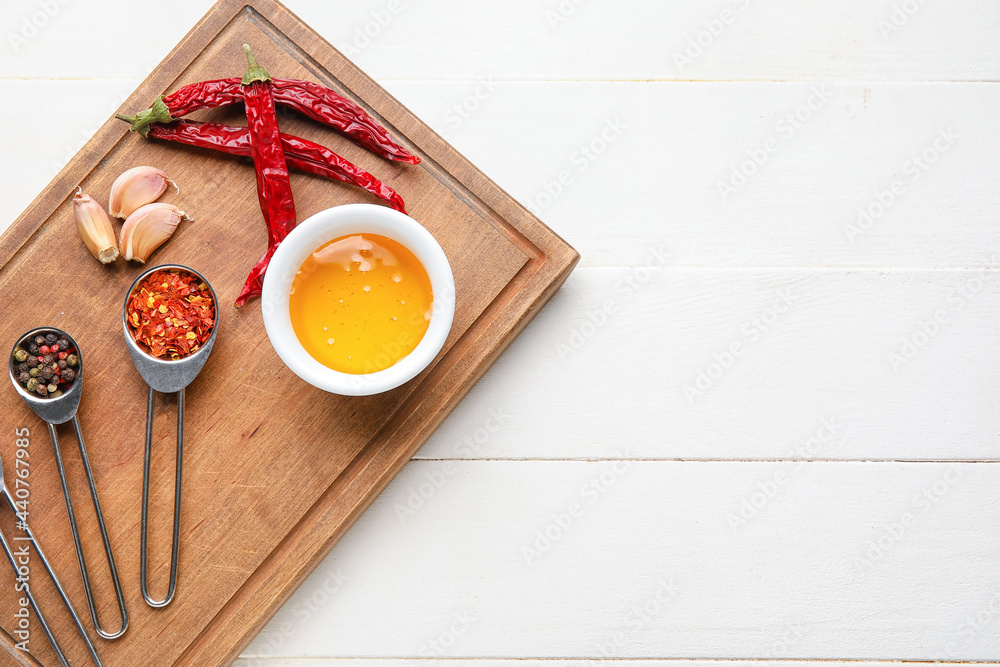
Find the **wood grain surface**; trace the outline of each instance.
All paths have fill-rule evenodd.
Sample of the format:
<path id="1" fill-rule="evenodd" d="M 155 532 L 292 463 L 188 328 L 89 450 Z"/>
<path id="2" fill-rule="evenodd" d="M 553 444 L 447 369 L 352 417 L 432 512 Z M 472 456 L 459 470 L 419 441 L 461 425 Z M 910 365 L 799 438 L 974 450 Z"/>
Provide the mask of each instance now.
<path id="1" fill-rule="evenodd" d="M 120 108 L 135 113 L 158 96 L 189 82 L 240 74 L 246 67 L 240 44 L 250 42 L 259 61 L 276 76 L 315 80 L 343 92 L 365 106 L 424 161 L 418 168 L 391 164 L 368 154 L 327 129 L 296 118 L 282 118 L 283 130 L 327 144 L 397 189 L 407 201 L 408 211 L 436 236 L 451 261 L 457 284 L 456 319 L 443 353 L 419 378 L 387 394 L 357 399 L 330 395 L 306 386 L 282 365 L 267 343 L 256 303 L 237 311 L 230 304 L 266 242 L 250 163 L 206 152 L 147 142 L 118 121 L 108 121 L 0 240 L 0 291 L 14 296 L 0 326 L 0 339 L 13 341 L 22 331 L 41 324 L 62 327 L 76 336 L 88 364 L 80 416 L 127 595 L 132 627 L 123 639 L 100 646 L 106 665 L 225 664 L 236 656 L 565 279 L 579 256 L 566 244 L 282 6 L 269 0 L 250 3 L 224 0 L 207 15 Z M 144 388 L 125 351 L 119 319 L 124 290 L 141 269 L 121 262 L 108 268 L 96 264 L 75 236 L 70 199 L 76 184 L 103 200 L 117 174 L 140 163 L 159 166 L 181 185 L 182 194 L 167 197 L 194 216 L 149 263 L 178 262 L 202 270 L 220 294 L 220 333 L 210 361 L 187 393 L 185 470 L 179 586 L 175 603 L 163 610 L 149 609 L 138 594 L 138 563 Z M 83 594 L 48 440 L 39 422 L 11 391 L 0 396 L 0 410 L 32 430 L 31 521 L 78 609 L 83 612 Z M 159 401 L 155 427 L 150 573 L 154 595 L 166 584 L 169 556 L 174 401 Z M 335 204 L 372 199 L 352 188 L 301 174 L 291 178 L 300 220 Z M 79 507 L 85 492 L 79 457 L 64 437 L 62 448 Z M 78 510 L 92 568 L 99 570 L 97 527 L 87 512 Z M 55 632 L 69 645 L 72 659 L 84 659 L 64 616 L 53 612 Z M 239 123 L 240 108 L 205 113 L 201 118 Z M 113 597 L 104 595 L 100 607 L 103 618 L 113 613 Z M 54 608 L 51 592 L 41 585 L 42 599 Z M 4 591 L 0 604 L 13 605 L 12 593 Z M 38 651 L 44 663 L 53 659 L 46 649 Z M 40 635 L 31 646 L 44 649 Z"/>

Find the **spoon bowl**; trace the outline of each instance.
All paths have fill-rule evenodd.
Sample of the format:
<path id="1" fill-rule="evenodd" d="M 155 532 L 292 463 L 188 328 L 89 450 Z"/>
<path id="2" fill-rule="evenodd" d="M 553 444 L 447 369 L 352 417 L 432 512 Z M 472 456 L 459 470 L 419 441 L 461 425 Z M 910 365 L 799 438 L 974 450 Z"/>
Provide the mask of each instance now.
<path id="1" fill-rule="evenodd" d="M 81 349 L 76 340 L 66 332 L 56 327 L 38 327 L 27 332 L 17 339 L 8 357 L 8 367 L 10 380 L 20 396 L 36 415 L 50 424 L 63 424 L 73 419 L 77 413 L 81 401 L 83 374 L 83 357 Z M 76 377 L 67 391 L 57 397 L 42 397 L 27 391 L 20 383 L 17 378 L 14 353 L 22 344 L 40 334 L 54 333 L 68 340 L 75 349 L 79 362 L 75 369 Z"/>
<path id="2" fill-rule="evenodd" d="M 152 389 L 161 393 L 175 393 L 188 386 L 203 368 L 214 345 L 218 329 L 219 309 L 219 300 L 210 282 L 199 272 L 186 266 L 177 264 L 166 264 L 153 267 L 140 274 L 128 289 L 122 307 L 122 324 L 129 353 L 139 374 Z M 136 342 L 127 320 L 127 308 L 133 294 L 140 284 L 150 275 L 158 271 L 176 271 L 188 273 L 207 285 L 212 296 L 215 312 L 212 332 L 207 342 L 192 354 L 177 360 L 162 359 L 154 356 Z"/>

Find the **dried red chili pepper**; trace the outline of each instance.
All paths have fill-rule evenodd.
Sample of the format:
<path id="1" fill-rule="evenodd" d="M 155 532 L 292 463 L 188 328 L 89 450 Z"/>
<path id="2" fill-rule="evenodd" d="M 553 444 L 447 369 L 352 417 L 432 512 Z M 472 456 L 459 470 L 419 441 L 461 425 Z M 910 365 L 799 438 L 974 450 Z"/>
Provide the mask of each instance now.
<path id="1" fill-rule="evenodd" d="M 145 347 L 152 356 L 179 359 L 194 353 L 209 340 L 215 323 L 215 305 L 207 285 L 198 281 L 194 275 L 176 270 L 160 270 L 149 275 L 133 292 L 126 307 L 126 319 L 134 339 Z"/>
<path id="2" fill-rule="evenodd" d="M 284 151 L 284 144 L 296 152 L 293 162 L 297 167 L 313 173 L 360 185 L 402 211 L 403 203 L 396 193 L 373 177 L 324 147 L 296 137 L 281 135 L 275 110 L 275 88 L 273 79 L 256 61 L 248 45 L 244 44 L 250 66 L 236 87 L 236 80 L 226 79 L 204 82 L 184 87 L 169 98 L 158 99 L 151 108 L 135 116 L 116 115 L 132 124 L 132 130 L 148 136 L 153 124 L 174 122 L 173 114 L 182 115 L 199 109 L 244 101 L 249 127 L 244 131 L 255 167 L 260 205 L 268 228 L 268 248 L 251 272 L 236 302 L 237 308 L 261 293 L 263 276 L 271 257 L 280 243 L 295 225 L 295 210 L 288 174 L 289 163 Z M 354 103 L 328 89 L 305 81 L 284 80 L 279 93 L 286 103 L 311 117 L 336 127 L 356 142 L 388 158 L 417 163 L 421 160 L 395 143 L 384 129 Z M 169 138 L 242 154 L 241 137 L 234 141 L 227 139 L 218 125 L 215 131 L 209 130 L 199 137 L 190 128 Z M 162 132 L 162 138 L 168 138 L 170 132 Z"/>
<path id="3" fill-rule="evenodd" d="M 387 159 L 406 162 L 412 164 L 418 164 L 420 159 L 395 142 L 385 129 L 380 125 L 358 105 L 328 88 L 311 82 L 298 80 L 277 79 L 272 83 L 276 102 L 289 107 L 317 121 L 334 127 L 363 147 Z"/>
<path id="4" fill-rule="evenodd" d="M 278 245 L 269 245 L 265 253 L 252 268 L 241 293 L 235 303 L 235 307 L 240 307 L 250 300 L 261 296 L 264 276 L 270 261 L 274 253 L 277 249 Z"/>
<path id="5" fill-rule="evenodd" d="M 405 213 L 405 205 L 401 197 L 391 188 L 372 175 L 325 147 L 305 139 L 281 133 L 281 140 L 287 163 L 290 167 L 316 175 L 359 186 L 391 205 L 395 209 Z M 212 149 L 239 156 L 252 156 L 247 128 L 185 120 L 180 120 L 166 125 L 155 123 L 149 129 L 148 138 L 159 139 L 199 147 Z"/>
<path id="6" fill-rule="evenodd" d="M 289 107 L 317 121 L 333 127 L 361 146 L 387 159 L 418 164 L 420 159 L 398 144 L 381 125 L 357 104 L 328 88 L 311 82 L 291 79 L 272 79 L 271 86 L 275 103 Z M 144 110 L 135 116 L 117 116 L 133 124 L 132 130 L 146 136 L 153 123 L 168 123 L 197 111 L 243 102 L 242 81 L 238 78 L 228 78 L 190 84 L 156 101 L 151 109 Z"/>
<path id="7" fill-rule="evenodd" d="M 257 63 L 248 44 L 243 44 L 250 65 L 242 79 L 243 94 L 248 124 L 248 136 L 255 168 L 259 201 L 268 231 L 268 248 L 264 255 L 255 265 L 235 303 L 236 307 L 244 305 L 248 300 L 261 294 L 264 274 L 271 257 L 280 243 L 295 226 L 296 217 L 287 164 L 282 145 L 270 82 L 272 77 Z"/>
<path id="8" fill-rule="evenodd" d="M 279 126 L 270 84 L 271 76 L 256 61 L 248 45 L 243 44 L 250 65 L 242 80 L 243 93 L 248 124 L 248 134 L 255 168 L 260 205 L 268 226 L 270 245 L 276 245 L 294 228 L 296 221 L 295 210 L 285 155 L 282 147 Z"/>

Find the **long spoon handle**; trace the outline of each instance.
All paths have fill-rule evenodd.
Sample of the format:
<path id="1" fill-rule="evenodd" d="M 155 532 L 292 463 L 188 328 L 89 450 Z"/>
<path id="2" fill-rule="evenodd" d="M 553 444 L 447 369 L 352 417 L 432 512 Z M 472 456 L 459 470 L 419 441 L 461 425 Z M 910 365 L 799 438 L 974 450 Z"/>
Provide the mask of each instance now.
<path id="1" fill-rule="evenodd" d="M 178 393 L 178 412 L 174 515 L 172 550 L 168 591 L 164 599 L 156 600 L 149 594 L 147 561 L 148 553 L 149 493 L 155 391 L 150 386 L 147 407 L 147 420 L 142 497 L 140 584 L 142 594 L 147 604 L 155 608 L 166 607 L 172 600 L 176 590 L 179 551 L 182 474 L 184 404 L 185 392 L 182 388 Z"/>

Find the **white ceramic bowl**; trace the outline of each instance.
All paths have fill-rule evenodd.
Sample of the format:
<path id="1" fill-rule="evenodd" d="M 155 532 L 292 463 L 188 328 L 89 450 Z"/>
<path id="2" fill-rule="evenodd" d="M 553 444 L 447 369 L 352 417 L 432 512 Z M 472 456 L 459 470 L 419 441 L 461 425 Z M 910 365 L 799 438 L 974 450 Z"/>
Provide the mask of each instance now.
<path id="1" fill-rule="evenodd" d="M 298 376 L 313 386 L 335 394 L 354 396 L 377 394 L 397 387 L 412 379 L 427 367 L 439 353 L 452 326 L 455 306 L 454 278 L 446 255 L 431 234 L 412 218 L 391 208 L 368 204 L 347 204 L 321 211 L 301 223 L 284 239 L 270 262 L 263 285 L 262 302 L 263 320 L 269 340 L 282 361 Z M 339 372 L 324 366 L 307 352 L 295 334 L 289 313 L 289 296 L 296 273 L 308 256 L 325 243 L 342 236 L 359 233 L 379 234 L 394 239 L 413 252 L 428 273 L 433 293 L 432 315 L 425 335 L 411 353 L 386 369 L 371 374 L 352 374 Z"/>

